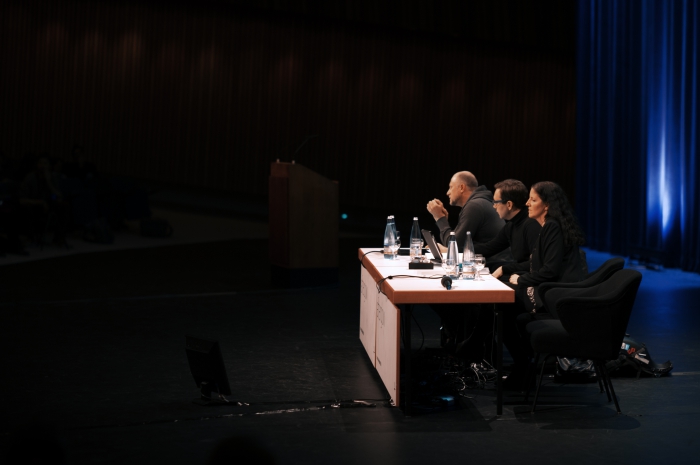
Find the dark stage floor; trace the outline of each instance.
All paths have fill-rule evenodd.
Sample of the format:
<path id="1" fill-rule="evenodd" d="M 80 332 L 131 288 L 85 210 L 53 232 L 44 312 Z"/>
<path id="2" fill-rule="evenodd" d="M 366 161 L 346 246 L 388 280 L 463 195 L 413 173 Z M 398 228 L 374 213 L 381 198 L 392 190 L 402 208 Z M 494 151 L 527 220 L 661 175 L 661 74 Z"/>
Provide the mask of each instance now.
<path id="1" fill-rule="evenodd" d="M 541 410 L 532 416 L 519 395 L 507 395 L 503 417 L 496 417 L 494 390 L 474 390 L 455 407 L 407 417 L 386 403 L 387 396 L 358 339 L 359 307 L 359 265 L 356 247 L 371 245 L 367 239 L 345 238 L 341 240 L 340 285 L 296 290 L 282 290 L 268 269 L 266 239 L 245 240 L 83 254 L 0 267 L 1 281 L 2 410 L 0 432 L 3 452 L 14 449 L 30 455 L 55 443 L 73 464 L 170 463 L 205 464 L 216 445 L 229 438 L 246 438 L 243 444 L 258 443 L 282 464 L 371 463 L 457 463 L 461 462 L 598 464 L 695 463 L 700 449 L 697 433 L 700 422 L 700 352 L 698 348 L 700 276 L 676 271 L 645 271 L 628 332 L 647 346 L 656 362 L 671 360 L 675 367 L 671 375 L 663 378 L 614 378 L 623 414 L 619 416 L 593 383 L 558 385 L 549 379 L 541 397 Z M 220 341 L 234 399 L 247 402 L 249 406 L 202 407 L 191 402 L 198 394 L 185 357 L 186 334 Z M 438 320 L 428 307 L 418 307 L 415 312 L 428 348 L 438 346 Z M 331 408 L 335 400 L 361 400 L 376 404 L 375 408 Z M 606 258 L 603 254 L 589 253 L 591 270 Z M 252 252 L 262 259 L 237 263 Z M 414 325 L 413 341 L 421 341 L 418 325 Z"/>

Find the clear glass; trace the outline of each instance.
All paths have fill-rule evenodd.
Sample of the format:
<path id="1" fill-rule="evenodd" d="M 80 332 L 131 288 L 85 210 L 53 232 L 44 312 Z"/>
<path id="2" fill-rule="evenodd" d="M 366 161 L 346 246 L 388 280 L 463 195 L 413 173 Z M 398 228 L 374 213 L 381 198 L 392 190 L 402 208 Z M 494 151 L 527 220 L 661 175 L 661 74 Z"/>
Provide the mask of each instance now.
<path id="1" fill-rule="evenodd" d="M 410 235 L 410 241 L 409 245 L 410 249 L 410 256 L 412 260 L 421 257 L 421 252 L 423 245 L 423 241 L 418 219 L 417 217 L 414 217 Z"/>
<path id="2" fill-rule="evenodd" d="M 396 226 L 395 218 L 392 214 L 389 218 L 390 218 L 390 222 L 394 235 L 395 240 L 398 240 L 398 234 Z"/>
<path id="3" fill-rule="evenodd" d="M 396 251 L 395 248 L 396 237 L 395 239 L 394 227 L 392 223 L 392 218 L 390 215 L 387 219 L 387 223 L 384 236 L 384 259 L 394 260 Z"/>
<path id="4" fill-rule="evenodd" d="M 462 278 L 465 280 L 473 280 L 474 278 L 475 269 L 473 263 L 474 262 L 470 262 L 472 263 L 467 265 L 463 263 L 462 268 Z"/>
<path id="5" fill-rule="evenodd" d="M 475 280 L 478 281 L 484 281 L 484 277 L 481 277 L 480 271 L 484 268 L 485 264 L 485 257 L 482 255 L 478 254 L 474 256 L 474 267 L 476 271 L 475 274 Z"/>
<path id="6" fill-rule="evenodd" d="M 455 266 L 457 264 L 459 259 L 459 255 L 454 233 L 451 233 L 448 241 L 446 258 L 454 259 Z"/>
<path id="7" fill-rule="evenodd" d="M 463 257 L 462 263 L 463 279 L 470 280 L 474 279 L 474 257 L 473 244 L 470 232 L 468 230 L 466 237 L 465 244 L 462 257 Z"/>
<path id="8" fill-rule="evenodd" d="M 456 261 L 451 258 L 447 258 L 442 260 L 442 267 L 445 273 L 445 275 L 452 276 L 454 272 L 456 265 Z"/>

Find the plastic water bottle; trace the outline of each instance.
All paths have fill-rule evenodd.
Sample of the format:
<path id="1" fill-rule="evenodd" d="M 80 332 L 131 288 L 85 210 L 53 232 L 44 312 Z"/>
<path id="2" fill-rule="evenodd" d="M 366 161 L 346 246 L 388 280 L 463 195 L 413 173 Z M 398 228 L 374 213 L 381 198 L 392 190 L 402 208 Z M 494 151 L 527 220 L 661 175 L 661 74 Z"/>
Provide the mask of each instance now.
<path id="1" fill-rule="evenodd" d="M 467 231 L 466 238 L 463 250 L 463 257 L 462 264 L 463 276 L 467 279 L 474 279 L 474 249 L 473 242 L 470 231 Z"/>
<path id="2" fill-rule="evenodd" d="M 416 258 L 420 258 L 423 241 L 421 232 L 417 217 L 414 217 L 410 237 L 410 255 L 411 259 Z"/>
<path id="3" fill-rule="evenodd" d="M 395 230 L 395 226 L 393 223 L 393 216 L 389 216 L 387 219 L 387 224 L 385 229 L 384 240 L 384 258 L 392 261 L 395 257 L 394 253 L 396 249 Z"/>

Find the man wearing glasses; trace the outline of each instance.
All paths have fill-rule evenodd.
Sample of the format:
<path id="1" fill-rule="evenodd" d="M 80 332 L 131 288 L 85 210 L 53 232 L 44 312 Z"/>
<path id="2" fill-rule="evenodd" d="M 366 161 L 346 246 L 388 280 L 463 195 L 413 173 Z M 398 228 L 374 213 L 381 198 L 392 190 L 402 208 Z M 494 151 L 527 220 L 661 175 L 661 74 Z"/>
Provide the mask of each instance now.
<path id="1" fill-rule="evenodd" d="M 536 244 L 541 228 L 540 224 L 528 216 L 528 210 L 525 205 L 529 196 L 529 191 L 522 182 L 512 179 L 508 179 L 495 184 L 493 206 L 500 218 L 506 221 L 506 225 L 499 232 L 497 236 L 487 243 L 475 244 L 475 253 L 491 257 L 510 247 L 514 262 L 490 262 L 489 267 L 494 277 L 498 278 L 529 271 L 529 261 L 531 253 Z"/>
<path id="2" fill-rule="evenodd" d="M 529 191 L 520 180 L 508 179 L 495 184 L 493 207 L 500 218 L 506 221 L 506 225 L 502 228 L 496 237 L 487 243 L 475 244 L 475 253 L 489 257 L 493 257 L 509 247 L 514 261 L 491 260 L 488 265 L 494 277 L 507 280 L 511 275 L 530 271 L 530 256 L 537 243 L 541 228 L 540 223 L 534 219 L 529 217 L 526 203 L 529 197 Z M 492 312 L 479 308 L 469 316 L 474 329 L 469 337 L 456 346 L 456 354 L 468 360 L 480 360 L 485 354 L 488 339 L 492 337 L 491 332 L 493 321 Z M 527 350 L 519 350 L 514 341 L 518 342 L 518 329 L 513 317 L 504 322 L 504 341 L 509 350 L 519 353 L 527 353 Z M 509 377 L 505 382 L 506 388 L 513 389 L 521 380 L 517 375 L 513 378 Z M 505 314 L 512 316 L 512 312 Z"/>

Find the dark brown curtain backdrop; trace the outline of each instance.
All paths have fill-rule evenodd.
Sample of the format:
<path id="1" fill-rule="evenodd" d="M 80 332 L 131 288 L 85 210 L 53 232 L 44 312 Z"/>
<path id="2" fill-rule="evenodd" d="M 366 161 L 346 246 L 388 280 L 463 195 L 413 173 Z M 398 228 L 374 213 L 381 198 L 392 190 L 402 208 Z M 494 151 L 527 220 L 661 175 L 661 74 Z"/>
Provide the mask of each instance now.
<path id="1" fill-rule="evenodd" d="M 199 8 L 180 2 L 170 5 L 109 2 L 35 1 L 0 5 L 0 127 L 0 149 L 8 156 L 45 152 L 68 159 L 73 144 L 83 144 L 87 155 L 102 171 L 179 185 L 266 196 L 270 161 L 292 159 L 340 183 L 340 203 L 357 207 L 391 207 L 398 210 L 422 209 L 431 197 L 443 196 L 452 173 L 466 168 L 488 185 L 513 176 L 529 184 L 541 180 L 557 180 L 574 198 L 575 132 L 575 63 L 573 53 L 504 44 L 472 42 L 450 36 L 353 22 L 256 10 Z"/>

